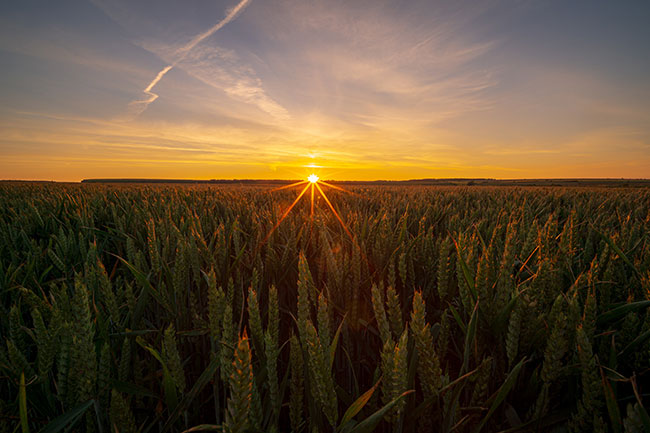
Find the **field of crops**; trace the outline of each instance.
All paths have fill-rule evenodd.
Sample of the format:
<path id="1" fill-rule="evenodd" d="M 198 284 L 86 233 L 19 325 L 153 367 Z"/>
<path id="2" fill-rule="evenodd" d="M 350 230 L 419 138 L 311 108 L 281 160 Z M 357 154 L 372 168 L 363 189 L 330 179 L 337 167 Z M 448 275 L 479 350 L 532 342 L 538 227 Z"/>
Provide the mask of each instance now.
<path id="1" fill-rule="evenodd" d="M 309 201 L 299 203 L 281 224 L 266 238 L 297 194 L 292 189 L 269 193 L 270 188 L 229 186 L 0 184 L 0 432 L 77 431 L 112 433 L 218 430 L 228 432 L 471 432 L 524 431 L 627 432 L 650 431 L 650 189 L 435 187 L 348 187 L 355 195 L 329 189 L 327 194 L 349 229 L 350 237 L 321 199 L 311 218 Z"/>

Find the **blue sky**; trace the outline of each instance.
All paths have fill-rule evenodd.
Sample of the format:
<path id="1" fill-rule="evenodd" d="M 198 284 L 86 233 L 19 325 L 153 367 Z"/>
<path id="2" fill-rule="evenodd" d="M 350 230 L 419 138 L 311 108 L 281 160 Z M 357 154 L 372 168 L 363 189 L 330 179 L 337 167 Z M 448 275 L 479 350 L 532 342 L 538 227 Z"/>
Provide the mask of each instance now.
<path id="1" fill-rule="evenodd" d="M 94 177 L 259 178 L 294 178 L 316 169 L 322 177 L 350 179 L 445 177 L 649 177 L 650 161 L 650 4 L 646 1 L 486 1 L 482 2 L 293 0 L 183 1 L 81 0 L 48 1 L 14 0 L 0 4 L 0 157 L 0 178 L 75 180 Z"/>

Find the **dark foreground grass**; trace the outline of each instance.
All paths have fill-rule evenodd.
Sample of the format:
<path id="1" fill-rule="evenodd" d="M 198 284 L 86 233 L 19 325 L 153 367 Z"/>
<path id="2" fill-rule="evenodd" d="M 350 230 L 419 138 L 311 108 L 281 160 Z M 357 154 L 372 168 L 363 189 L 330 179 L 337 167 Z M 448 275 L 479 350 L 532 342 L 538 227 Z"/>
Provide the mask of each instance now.
<path id="1" fill-rule="evenodd" d="M 327 192 L 353 237 L 349 236 L 322 201 L 311 219 L 309 202 L 299 204 L 265 242 L 266 237 L 297 193 L 254 186 L 135 186 L 2 184 L 0 194 L 0 432 L 31 431 L 145 432 L 222 429 L 226 431 L 364 432 L 593 431 L 632 432 L 650 428 L 647 410 L 650 387 L 650 191 L 643 189 L 347 186 L 358 194 Z"/>

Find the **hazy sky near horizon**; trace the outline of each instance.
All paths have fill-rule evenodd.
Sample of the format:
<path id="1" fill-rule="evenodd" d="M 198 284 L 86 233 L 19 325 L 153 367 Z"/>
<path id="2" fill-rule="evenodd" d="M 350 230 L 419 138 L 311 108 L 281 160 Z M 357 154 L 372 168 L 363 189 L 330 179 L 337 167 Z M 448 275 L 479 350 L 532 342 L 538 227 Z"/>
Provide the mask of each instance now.
<path id="1" fill-rule="evenodd" d="M 456 1 L 312 0 L 6 0 L 0 6 L 0 179 L 77 180 L 102 177 L 210 178 L 298 178 L 315 171 L 322 177 L 333 179 L 397 179 L 443 177 L 539 178 L 544 177 L 650 177 L 650 2 L 643 0 L 608 1 L 518 0 Z"/>

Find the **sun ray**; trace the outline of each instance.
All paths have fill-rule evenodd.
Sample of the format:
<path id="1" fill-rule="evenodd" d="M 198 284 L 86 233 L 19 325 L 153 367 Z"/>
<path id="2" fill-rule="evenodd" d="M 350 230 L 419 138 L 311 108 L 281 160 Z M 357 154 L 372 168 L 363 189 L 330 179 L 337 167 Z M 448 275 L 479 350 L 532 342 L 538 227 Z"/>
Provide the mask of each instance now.
<path id="1" fill-rule="evenodd" d="M 299 194 L 289 207 L 284 212 L 278 221 L 260 244 L 260 248 L 266 243 L 272 234 L 306 193 L 310 188 L 310 221 L 313 221 L 315 209 L 315 201 L 316 189 L 324 200 L 353 243 L 359 250 L 364 259 L 368 260 L 345 223 L 319 184 L 347 193 L 359 196 L 359 194 L 342 188 L 323 181 L 315 173 L 311 173 L 305 180 L 280 187 L 271 190 L 271 192 L 300 186 L 305 185 Z"/>
<path id="2" fill-rule="evenodd" d="M 310 217 L 313 218 L 314 210 L 314 183 L 311 183 L 311 208 Z"/>
<path id="3" fill-rule="evenodd" d="M 287 185 L 280 187 L 272 189 L 270 192 L 273 192 L 298 186 L 308 182 L 307 180 L 303 180 L 305 181 L 301 181 Z"/>
<path id="4" fill-rule="evenodd" d="M 309 187 L 309 185 L 306 185 L 298 196 L 294 201 L 284 213 L 280 219 L 271 230 L 265 238 L 262 243 L 263 244 L 270 238 L 271 234 L 275 231 L 290 212 L 293 208 L 298 202 L 305 193 Z"/>
<path id="5" fill-rule="evenodd" d="M 318 183 L 315 183 L 316 188 L 317 188 L 321 195 L 324 199 L 344 229 L 349 236 L 354 242 L 354 238 L 349 230 L 341 218 L 336 210 L 333 206 L 328 198 L 323 191 Z"/>
<path id="6" fill-rule="evenodd" d="M 349 194 L 358 195 L 358 194 L 352 191 L 347 190 L 338 186 L 331 184 L 321 180 L 319 183 L 327 186 L 331 188 L 336 189 Z"/>

